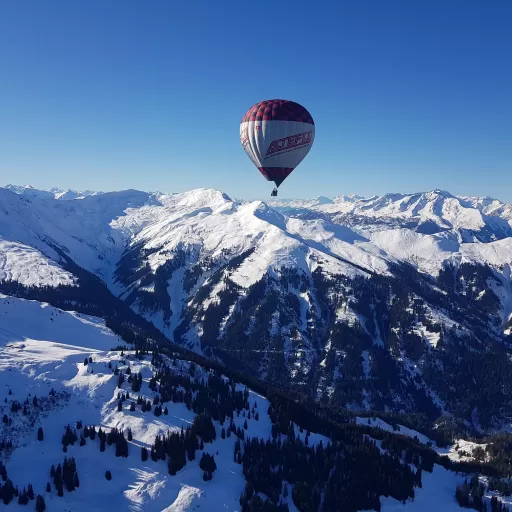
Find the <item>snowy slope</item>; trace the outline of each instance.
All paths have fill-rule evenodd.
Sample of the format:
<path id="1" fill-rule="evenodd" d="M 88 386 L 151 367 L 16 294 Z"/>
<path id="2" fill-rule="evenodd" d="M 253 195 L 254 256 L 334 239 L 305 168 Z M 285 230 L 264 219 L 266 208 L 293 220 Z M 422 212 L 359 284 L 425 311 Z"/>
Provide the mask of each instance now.
<path id="1" fill-rule="evenodd" d="M 342 258 L 347 260 L 348 266 L 340 261 L 340 267 L 350 273 L 350 265 L 360 265 L 369 270 L 386 272 L 387 266 L 382 253 L 375 249 L 363 238 L 350 230 L 323 221 L 303 221 L 286 217 L 259 201 L 238 205 L 223 194 L 210 190 L 199 190 L 180 195 L 171 202 L 163 200 L 166 210 L 161 219 L 141 230 L 132 240 L 133 246 L 143 242 L 148 251 L 157 248 L 157 252 L 150 255 L 148 261 L 152 269 L 157 268 L 162 261 L 162 254 L 180 248 L 195 250 L 199 257 L 207 256 L 213 259 L 223 258 L 226 253 L 236 255 L 256 247 L 250 275 L 243 275 L 242 269 L 233 276 L 240 284 L 246 286 L 256 281 L 269 267 L 289 264 L 306 269 L 307 265 L 297 253 L 314 251 L 335 259 Z"/>
<path id="2" fill-rule="evenodd" d="M 188 426 L 195 415 L 182 404 L 171 403 L 169 415 L 157 418 L 152 413 L 130 412 L 127 407 L 121 412 L 117 412 L 117 378 L 108 367 L 109 362 L 122 370 L 130 366 L 133 372 L 141 372 L 145 381 L 140 395 L 151 400 L 153 395 L 146 382 L 152 374 L 151 364 L 146 360 L 139 361 L 129 354 L 122 358 L 119 352 L 108 352 L 120 340 L 97 319 L 62 311 L 47 305 L 12 298 L 0 297 L 0 387 L 7 400 L 0 405 L 2 414 L 9 413 L 12 400 L 22 401 L 27 397 L 38 396 L 41 406 L 34 414 L 14 416 L 13 425 L 2 427 L 4 438 L 13 439 L 14 451 L 3 461 L 7 464 L 9 477 L 21 487 L 31 482 L 36 493 L 43 494 L 49 511 L 88 510 L 180 511 L 191 510 L 239 510 L 239 498 L 246 484 L 240 466 L 232 461 L 235 436 L 221 440 L 219 424 L 216 442 L 206 445 L 205 451 L 215 454 L 218 468 L 212 482 L 204 482 L 198 465 L 200 457 L 188 462 L 176 477 L 169 476 L 164 462 L 140 461 L 140 446 L 151 446 L 155 435 Z M 133 435 L 128 459 L 114 458 L 111 446 L 106 453 L 101 453 L 98 448 L 71 446 L 63 455 L 61 442 L 63 427 L 78 420 L 87 425 L 132 429 Z M 62 462 L 64 455 L 76 458 L 81 488 L 58 498 L 53 488 L 51 493 L 44 492 L 50 466 Z M 248 420 L 247 435 L 269 439 L 271 427 L 267 414 L 268 402 L 251 391 L 249 400 L 251 404 L 257 403 L 261 418 Z M 309 443 L 328 442 L 327 438 L 311 433 Z M 36 441 L 35 430 L 42 425 L 45 441 Z M 189 363 L 180 362 L 176 371 L 188 374 Z M 53 388 L 57 395 L 49 402 L 44 398 Z M 103 474 L 109 468 L 114 476 L 108 483 Z M 234 417 L 235 424 L 241 427 L 246 418 Z M 83 360 L 91 356 L 93 361 L 84 367 Z"/>
<path id="3" fill-rule="evenodd" d="M 33 285 L 38 286 L 45 285 L 49 286 L 66 285 L 72 285 L 76 282 L 73 275 L 65 270 L 56 262 L 46 256 L 41 252 L 31 246 L 23 244 L 0 239 L 0 280 L 11 280 L 16 281 L 24 285 Z"/>
<path id="4" fill-rule="evenodd" d="M 233 258 L 251 251 L 251 255 L 230 272 L 230 281 L 245 289 L 262 279 L 266 274 L 279 272 L 282 267 L 291 268 L 310 276 L 320 257 L 332 272 L 348 275 L 364 275 L 364 271 L 387 273 L 387 256 L 367 240 L 351 230 L 322 220 L 308 221 L 286 217 L 260 201 L 237 203 L 224 194 L 210 189 L 199 189 L 185 193 L 158 197 L 163 207 L 153 208 L 143 208 L 135 214 L 123 217 L 118 222 L 130 222 L 134 219 L 157 213 L 158 219 L 150 222 L 131 238 L 128 250 L 136 251 L 139 259 L 136 265 L 118 273 L 119 279 L 113 289 L 124 298 L 137 291 L 154 291 L 154 282 L 148 283 L 147 273 L 135 281 L 130 277 L 146 266 L 155 276 L 159 269 L 185 254 L 184 260 L 176 264 L 168 285 L 172 295 L 171 301 L 172 317 L 166 321 L 163 315 L 155 315 L 154 311 L 147 312 L 135 302 L 134 307 L 148 317 L 162 330 L 171 337 L 179 322 L 185 307 L 195 289 L 185 291 L 183 285 L 184 273 L 178 270 L 193 266 L 218 268 Z M 217 288 L 209 300 L 213 300 L 221 288 Z"/>
<path id="5" fill-rule="evenodd" d="M 146 386 L 153 371 L 149 360 L 137 360 L 128 352 L 123 358 L 119 352 L 108 352 L 118 338 L 104 326 L 101 320 L 58 310 L 47 305 L 5 297 L 0 297 L 0 383 L 6 402 L 2 401 L 0 414 L 8 413 L 14 420 L 11 426 L 2 425 L 3 437 L 14 441 L 14 450 L 3 460 L 7 467 L 9 478 L 21 488 L 31 482 L 36 493 L 44 496 L 48 511 L 91 510 L 172 511 L 211 510 L 240 511 L 239 498 L 246 484 L 241 467 L 232 460 L 235 437 L 220 439 L 220 424 L 216 424 L 217 440 L 205 446 L 205 452 L 215 454 L 217 469 L 211 482 L 203 481 L 202 472 L 198 466 L 201 453 L 175 476 L 168 475 L 166 463 L 140 460 L 140 446 L 150 446 L 156 434 L 187 427 L 195 416 L 181 403 L 169 403 L 169 414 L 156 417 L 151 413 L 130 412 L 126 405 L 121 413 L 117 411 L 117 378 L 108 367 L 109 363 L 123 371 L 129 366 L 133 372 L 141 372 L 144 380 L 140 395 L 151 400 L 154 393 Z M 416 499 L 403 505 L 390 498 L 382 498 L 382 511 L 389 512 L 399 510 L 421 512 L 434 508 L 448 512 L 460 510 L 453 498 L 455 485 L 464 479 L 436 465 L 433 474 L 423 472 L 423 489 L 416 489 Z M 133 441 L 129 441 L 129 455 L 127 459 L 114 457 L 113 447 L 107 446 L 104 454 L 98 450 L 98 441 L 87 440 L 86 446 L 73 445 L 63 454 L 61 440 L 65 426 L 80 420 L 87 425 L 133 430 Z M 45 492 L 50 466 L 62 463 L 64 456 L 75 458 L 81 487 L 58 498 L 52 484 L 51 492 Z M 261 418 L 248 420 L 247 435 L 270 439 L 271 423 L 267 414 L 268 402 L 262 397 L 250 391 L 250 403 L 256 403 Z M 10 403 L 15 400 L 22 401 L 27 397 L 31 400 L 34 395 L 38 396 L 40 405 L 26 416 L 10 413 Z M 311 433 L 308 443 L 330 442 L 325 437 Z M 189 363 L 178 361 L 176 371 L 188 375 Z M 44 430 L 44 441 L 36 440 L 36 431 L 39 426 Z M 290 511 L 297 510 L 289 494 L 287 499 Z M 234 416 L 235 424 L 241 427 L 245 418 Z M 106 468 L 112 472 L 112 481 L 107 481 L 104 475 Z M 83 360 L 90 356 L 93 362 L 84 367 Z M 51 388 L 56 392 L 52 399 L 46 398 Z M 304 437 L 297 428 L 296 435 Z M 18 509 L 14 503 L 9 507 Z"/>
<path id="6" fill-rule="evenodd" d="M 122 343 L 122 339 L 105 326 L 104 321 L 98 318 L 77 313 L 63 311 L 47 304 L 36 301 L 29 301 L 0 294 L 0 343 L 4 344 L 11 341 L 36 340 L 71 344 L 77 347 L 84 347 L 105 350 L 112 348 Z"/>
<path id="7" fill-rule="evenodd" d="M 135 191 L 129 191 L 90 196 L 78 201 L 61 201 L 36 197 L 28 197 L 0 188 L 0 240 L 29 246 L 43 254 L 39 259 L 43 266 L 46 258 L 58 263 L 62 261 L 59 251 L 63 252 L 79 265 L 103 278 L 108 279 L 109 274 L 119 257 L 132 233 L 130 225 L 115 224 L 119 217 L 124 216 L 126 210 L 141 207 L 148 204 L 160 204 L 151 194 Z M 36 272 L 40 277 L 39 285 L 54 284 L 56 279 L 46 279 L 45 272 Z M 10 266 L 3 271 L 13 275 L 23 272 Z M 0 261 L 7 259 L 3 246 L 0 250 Z"/>

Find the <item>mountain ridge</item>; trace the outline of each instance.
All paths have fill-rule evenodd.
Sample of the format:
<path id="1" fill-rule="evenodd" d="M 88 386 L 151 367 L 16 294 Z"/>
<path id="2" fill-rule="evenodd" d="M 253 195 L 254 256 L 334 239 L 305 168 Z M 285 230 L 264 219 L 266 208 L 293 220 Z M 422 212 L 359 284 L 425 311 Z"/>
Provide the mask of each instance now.
<path id="1" fill-rule="evenodd" d="M 493 355 L 509 348 L 512 317 L 512 246 L 510 205 L 487 198 L 460 198 L 439 190 L 416 194 L 391 194 L 366 198 L 354 195 L 303 203 L 280 201 L 237 201 L 212 188 L 169 194 L 127 191 L 91 195 L 78 200 L 34 197 L 0 188 L 0 279 L 32 286 L 62 288 L 73 284 L 81 290 L 83 278 L 75 275 L 70 261 L 95 275 L 112 293 L 162 332 L 169 340 L 279 385 L 304 393 L 308 400 L 358 410 L 423 411 L 432 418 L 451 412 L 479 427 L 503 423 L 510 413 L 505 398 L 506 390 L 481 372 L 491 363 L 506 373 L 508 362 Z M 459 368 L 474 365 L 475 352 L 483 360 L 469 372 L 476 385 Z M 456 405 L 462 393 L 468 394 L 463 405 Z"/>

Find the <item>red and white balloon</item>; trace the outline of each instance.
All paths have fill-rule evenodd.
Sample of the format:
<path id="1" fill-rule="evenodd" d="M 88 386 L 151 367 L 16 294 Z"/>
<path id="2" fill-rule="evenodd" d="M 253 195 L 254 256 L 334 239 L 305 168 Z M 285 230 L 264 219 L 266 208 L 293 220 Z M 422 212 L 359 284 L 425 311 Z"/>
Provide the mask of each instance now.
<path id="1" fill-rule="evenodd" d="M 277 188 L 283 182 L 307 155 L 313 143 L 315 134 L 315 126 L 311 114 L 302 106 L 292 101 L 277 99 L 260 102 L 251 107 L 243 117 L 240 126 L 240 139 L 243 147 L 250 159 L 268 181 L 274 181 Z"/>

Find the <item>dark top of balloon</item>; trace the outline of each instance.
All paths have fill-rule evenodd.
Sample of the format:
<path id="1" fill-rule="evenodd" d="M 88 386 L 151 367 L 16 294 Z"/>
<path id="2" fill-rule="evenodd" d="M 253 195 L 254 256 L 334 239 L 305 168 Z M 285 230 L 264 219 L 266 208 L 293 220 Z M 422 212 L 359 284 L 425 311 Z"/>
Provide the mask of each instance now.
<path id="1" fill-rule="evenodd" d="M 301 105 L 292 101 L 280 99 L 271 99 L 262 101 L 252 106 L 243 117 L 241 122 L 256 121 L 291 121 L 307 123 L 314 125 L 313 119 L 310 113 Z"/>

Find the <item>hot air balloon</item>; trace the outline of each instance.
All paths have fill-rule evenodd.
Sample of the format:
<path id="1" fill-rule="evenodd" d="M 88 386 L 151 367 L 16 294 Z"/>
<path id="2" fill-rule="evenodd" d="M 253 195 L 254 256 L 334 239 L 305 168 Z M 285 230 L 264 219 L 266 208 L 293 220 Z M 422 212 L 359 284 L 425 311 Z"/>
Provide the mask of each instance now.
<path id="1" fill-rule="evenodd" d="M 252 106 L 243 117 L 240 126 L 240 140 L 245 151 L 254 164 L 268 181 L 273 181 L 276 186 L 272 192 L 271 196 L 277 196 L 277 189 L 307 155 L 314 141 L 315 129 L 313 118 L 307 110 L 299 104 L 289 100 L 275 99 L 262 101 Z"/>

